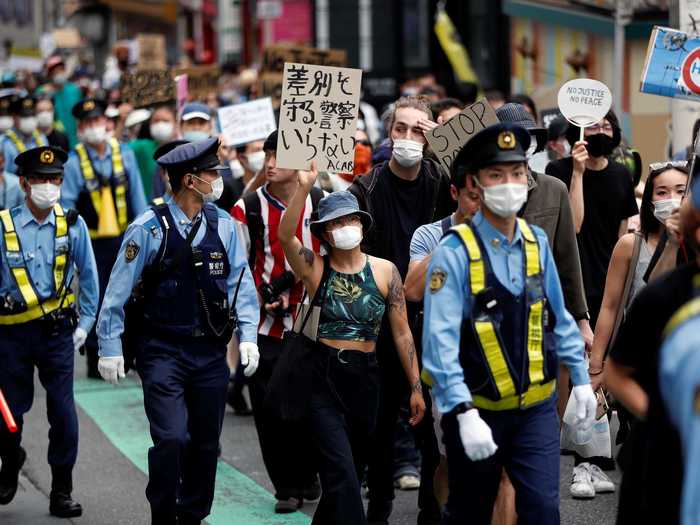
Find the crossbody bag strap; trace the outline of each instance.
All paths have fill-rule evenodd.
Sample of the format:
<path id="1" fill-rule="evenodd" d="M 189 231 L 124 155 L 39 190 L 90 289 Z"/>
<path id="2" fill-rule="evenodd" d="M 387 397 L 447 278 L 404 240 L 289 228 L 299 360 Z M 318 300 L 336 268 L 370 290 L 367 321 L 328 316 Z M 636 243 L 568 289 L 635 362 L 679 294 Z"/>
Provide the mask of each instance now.
<path id="1" fill-rule="evenodd" d="M 328 279 L 330 272 L 330 262 L 328 256 L 323 256 L 324 265 L 321 280 L 314 296 L 310 302 L 309 307 L 298 333 L 303 333 L 306 324 L 315 306 L 322 308 L 325 298 L 325 292 Z M 307 295 L 307 291 L 305 290 L 304 294 Z"/>
<path id="2" fill-rule="evenodd" d="M 628 303 L 631 290 L 637 265 L 639 260 L 642 242 L 642 236 L 640 232 L 635 232 L 633 250 L 625 280 L 624 288 L 616 314 L 613 330 L 606 352 L 606 358 L 610 349 L 613 345 L 615 341 L 621 324 L 624 318 L 624 313 Z"/>

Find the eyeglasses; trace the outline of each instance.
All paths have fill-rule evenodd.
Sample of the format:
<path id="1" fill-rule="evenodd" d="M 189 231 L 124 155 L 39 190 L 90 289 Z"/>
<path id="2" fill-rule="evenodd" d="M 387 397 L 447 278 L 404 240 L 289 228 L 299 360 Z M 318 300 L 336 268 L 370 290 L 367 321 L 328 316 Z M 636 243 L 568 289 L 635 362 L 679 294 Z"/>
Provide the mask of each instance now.
<path id="1" fill-rule="evenodd" d="M 680 161 L 676 161 L 656 162 L 649 164 L 649 170 L 654 172 L 657 171 L 662 171 L 668 169 L 687 169 L 689 163 L 685 160 Z"/>

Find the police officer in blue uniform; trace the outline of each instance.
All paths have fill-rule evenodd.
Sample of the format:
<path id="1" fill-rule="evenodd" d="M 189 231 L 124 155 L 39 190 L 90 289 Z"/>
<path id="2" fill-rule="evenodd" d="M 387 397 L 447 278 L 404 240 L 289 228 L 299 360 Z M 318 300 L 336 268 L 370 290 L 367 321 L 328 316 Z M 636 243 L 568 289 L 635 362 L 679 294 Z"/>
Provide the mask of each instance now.
<path id="1" fill-rule="evenodd" d="M 85 99 L 72 107 L 72 114 L 77 119 L 80 141 L 71 153 L 65 168 L 65 180 L 60 200 L 64 206 L 77 209 L 88 225 L 98 267 L 100 286 L 100 305 L 125 231 L 130 221 L 145 211 L 146 201 L 139 169 L 133 151 L 113 138 L 108 138 L 106 130 L 105 104 L 103 100 Z M 97 338 L 94 330 L 89 333 L 85 348 L 87 356 L 88 376 L 99 379 L 97 368 Z"/>
<path id="2" fill-rule="evenodd" d="M 151 506 L 153 524 L 198 524 L 209 514 L 213 498 L 218 446 L 224 413 L 229 371 L 226 360 L 226 346 L 236 328 L 245 374 L 251 376 L 257 367 L 259 355 L 256 343 L 259 308 L 255 286 L 247 262 L 246 252 L 232 218 L 213 204 L 222 192 L 217 137 L 179 146 L 158 159 L 158 163 L 167 169 L 174 196 L 162 204 L 154 206 L 136 219 L 127 230 L 109 281 L 97 328 L 100 345 L 99 372 L 106 381 L 116 383 L 125 376 L 121 337 L 124 324 L 124 306 L 137 282 L 141 278 L 143 323 L 140 328 L 136 367 L 142 381 L 145 408 L 154 445 L 149 451 L 149 482 L 145 493 Z"/>
<path id="3" fill-rule="evenodd" d="M 580 430 L 591 430 L 597 404 L 584 361 L 584 343 L 573 317 L 565 310 L 561 286 L 545 232 L 515 216 L 527 199 L 527 150 L 531 139 L 526 129 L 510 124 L 498 124 L 481 131 L 460 151 L 451 168 L 466 173 L 481 198 L 482 208 L 469 223 L 452 227 L 432 256 L 425 296 L 425 319 L 423 335 L 423 365 L 442 419 L 448 461 L 449 497 L 443 515 L 444 524 L 489 524 L 503 467 L 515 487 L 519 524 L 559 524 L 559 423 L 556 410 L 556 379 L 559 359 L 570 369 Z"/>
<path id="4" fill-rule="evenodd" d="M 18 167 L 15 163 L 15 159 L 19 154 L 36 147 L 49 145 L 48 138 L 38 130 L 38 123 L 36 115 L 36 102 L 34 98 L 30 96 L 13 98 L 9 108 L 13 116 L 14 123 L 13 127 L 4 133 L 2 143 L 2 149 L 5 160 L 6 171 L 12 173 L 16 173 Z"/>
<path id="5" fill-rule="evenodd" d="M 59 517 L 76 517 L 83 513 L 80 504 L 72 500 L 72 470 L 76 461 L 78 445 L 78 423 L 73 396 L 74 351 L 82 345 L 96 318 L 98 295 L 97 269 L 86 224 L 74 210 L 67 210 L 58 203 L 66 152 L 55 147 L 40 147 L 25 151 L 16 157 L 22 187 L 27 197 L 25 203 L 10 210 L 0 211 L 1 236 L 0 271 L 0 386 L 20 429 L 13 434 L 0 424 L 0 456 L 2 463 L 0 474 L 0 504 L 9 504 L 16 492 L 19 472 L 27 455 L 20 445 L 23 416 L 32 407 L 34 367 L 38 370 L 39 379 L 46 391 L 49 436 L 48 459 L 52 473 L 52 487 L 50 497 L 50 513 Z M 71 286 L 77 270 L 79 284 L 79 318 L 75 310 L 75 296 Z"/>

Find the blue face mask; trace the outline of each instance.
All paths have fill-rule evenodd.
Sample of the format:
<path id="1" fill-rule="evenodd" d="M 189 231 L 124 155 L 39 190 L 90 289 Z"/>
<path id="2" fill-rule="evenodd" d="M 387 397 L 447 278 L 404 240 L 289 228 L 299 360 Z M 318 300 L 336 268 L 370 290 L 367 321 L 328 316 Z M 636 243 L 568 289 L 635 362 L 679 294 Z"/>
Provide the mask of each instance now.
<path id="1" fill-rule="evenodd" d="M 191 131 L 187 131 L 183 133 L 183 139 L 191 142 L 195 142 L 204 140 L 209 138 L 209 133 L 202 131 L 196 130 Z"/>

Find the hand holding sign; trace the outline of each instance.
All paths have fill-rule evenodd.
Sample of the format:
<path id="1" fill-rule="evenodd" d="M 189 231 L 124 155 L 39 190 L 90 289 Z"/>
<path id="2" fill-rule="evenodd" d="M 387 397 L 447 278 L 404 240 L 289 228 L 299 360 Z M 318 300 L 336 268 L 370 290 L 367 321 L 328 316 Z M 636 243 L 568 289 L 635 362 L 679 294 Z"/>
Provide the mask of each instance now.
<path id="1" fill-rule="evenodd" d="M 558 106 L 563 116 L 571 123 L 581 128 L 580 140 L 583 140 L 583 129 L 591 126 L 603 119 L 608 112 L 612 104 L 612 94 L 606 85 L 599 81 L 592 79 L 581 78 L 566 82 L 560 89 L 558 95 Z"/>

